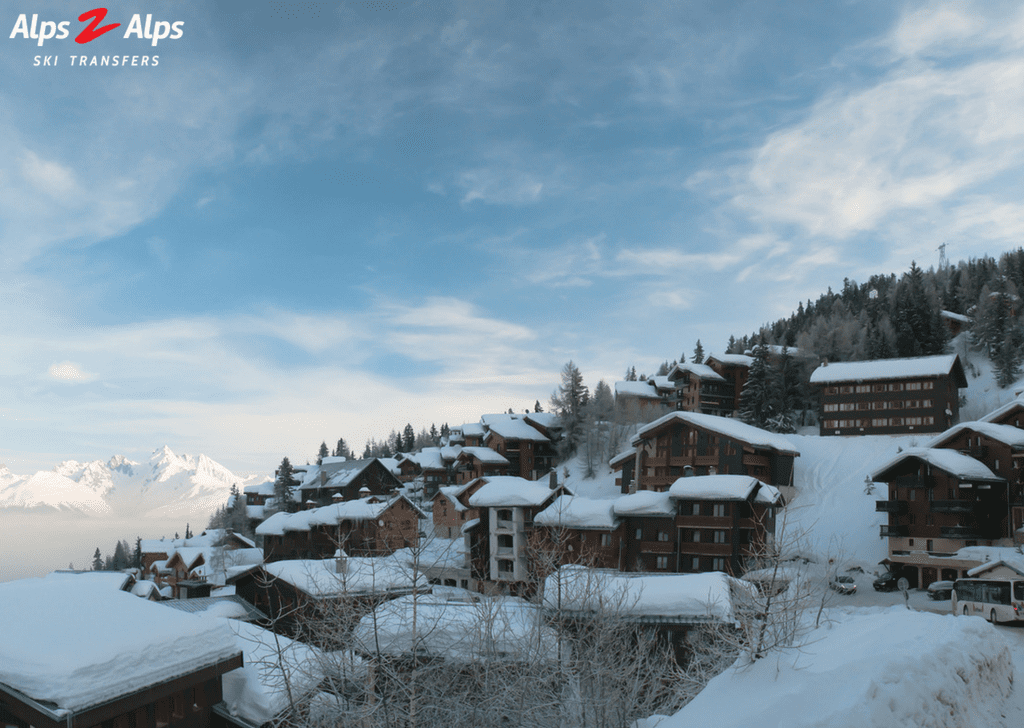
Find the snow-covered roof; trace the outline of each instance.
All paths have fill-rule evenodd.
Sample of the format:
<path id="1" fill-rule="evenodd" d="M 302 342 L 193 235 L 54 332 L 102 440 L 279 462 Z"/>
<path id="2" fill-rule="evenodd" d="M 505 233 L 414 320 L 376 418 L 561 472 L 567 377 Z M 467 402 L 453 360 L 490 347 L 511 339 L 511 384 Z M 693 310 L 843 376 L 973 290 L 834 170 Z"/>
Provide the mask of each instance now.
<path id="1" fill-rule="evenodd" d="M 254 542 L 234 532 L 229 532 L 224 529 L 207 529 L 199 535 L 188 538 L 181 538 L 141 539 L 141 553 L 166 553 L 169 557 L 176 549 L 190 547 L 213 547 L 224 541 L 235 539 L 246 546 L 255 546 Z"/>
<path id="2" fill-rule="evenodd" d="M 334 503 L 318 508 L 301 511 L 291 514 L 280 512 L 273 515 L 256 528 L 257 535 L 271 535 L 282 536 L 286 532 L 308 531 L 319 526 L 335 526 L 346 520 L 353 521 L 374 520 L 394 505 L 400 499 L 404 500 L 422 517 L 428 517 L 416 506 L 404 496 L 400 495 L 383 501 L 377 496 Z"/>
<path id="3" fill-rule="evenodd" d="M 668 492 L 659 492 L 642 490 L 615 499 L 613 507 L 616 516 L 643 516 L 674 515 L 676 511 L 676 506 L 671 500 Z"/>
<path id="4" fill-rule="evenodd" d="M 223 698 L 231 715 L 239 717 L 257 726 L 267 723 L 278 717 L 295 702 L 301 701 L 315 690 L 324 677 L 325 655 L 316 648 L 274 633 L 255 625 L 231 620 L 230 629 L 236 636 L 236 645 L 243 653 L 244 666 L 222 676 Z M 348 659 L 350 669 L 347 673 L 354 676 L 366 669 L 362 660 L 348 653 L 331 654 L 331 664 L 340 659 Z"/>
<path id="5" fill-rule="evenodd" d="M 541 433 L 522 419 L 507 419 L 509 420 L 497 421 L 489 423 L 490 431 L 506 439 L 525 440 L 539 442 L 550 442 L 549 438 Z"/>
<path id="6" fill-rule="evenodd" d="M 716 372 L 710 367 L 704 364 L 698 364 L 690 362 L 683 362 L 676 365 L 668 374 L 668 379 L 675 380 L 687 374 L 694 374 L 700 379 L 716 381 L 726 381 L 725 378 Z"/>
<path id="7" fill-rule="evenodd" d="M 1020 397 L 994 410 L 983 417 L 980 421 L 987 422 L 994 422 L 1007 414 L 1016 410 L 1024 409 L 1024 397 Z"/>
<path id="8" fill-rule="evenodd" d="M 247 621 L 269 621 L 269 617 L 260 610 L 236 594 L 221 595 L 206 597 L 195 597 L 187 599 L 172 599 L 161 602 L 161 606 L 184 612 Z"/>
<path id="9" fill-rule="evenodd" d="M 484 427 L 482 423 L 466 423 L 456 428 L 452 428 L 461 432 L 465 436 L 475 436 L 482 437 L 485 433 Z"/>
<path id="10" fill-rule="evenodd" d="M 100 588 L 106 588 L 112 591 L 130 591 L 129 586 L 132 580 L 132 574 L 122 571 L 92 571 L 58 570 L 49 574 L 46 578 L 52 580 L 70 579 L 70 590 L 77 590 L 79 586 L 87 582 Z"/>
<path id="11" fill-rule="evenodd" d="M 810 382 L 816 384 L 913 378 L 949 375 L 958 360 L 957 354 L 898 359 L 888 359 L 852 362 L 838 362 L 818 367 L 811 375 Z"/>
<path id="12" fill-rule="evenodd" d="M 243 493 L 248 494 L 270 496 L 274 496 L 274 481 L 268 480 L 263 482 L 244 486 Z"/>
<path id="13" fill-rule="evenodd" d="M 954 450 L 937 448 L 911 448 L 899 454 L 889 462 L 875 470 L 871 476 L 871 480 L 878 480 L 883 473 L 904 461 L 911 458 L 916 458 L 924 461 L 932 466 L 963 480 L 980 480 L 998 482 L 1004 480 L 992 472 L 987 466 L 974 458 L 962 454 Z"/>
<path id="14" fill-rule="evenodd" d="M 636 452 L 633 447 L 614 456 L 609 462 L 609 466 L 614 467 L 618 464 L 632 458 L 635 458 Z"/>
<path id="15" fill-rule="evenodd" d="M 69 598 L 68 576 L 51 576 L 0 583 L 0 602 L 3 606 L 4 624 L 8 626 L 0 643 L 0 682 L 62 711 L 80 711 L 226 660 L 239 653 L 232 633 L 223 621 L 207 620 L 191 615 L 169 611 L 155 603 L 109 587 L 99 581 L 83 580 L 75 584 L 73 598 Z"/>
<path id="16" fill-rule="evenodd" d="M 425 447 L 421 451 L 404 455 L 404 458 L 411 461 L 423 469 L 440 470 L 445 468 L 442 455 L 442 448 L 436 447 Z"/>
<path id="17" fill-rule="evenodd" d="M 520 418 L 522 415 L 511 413 L 503 412 L 499 413 L 485 414 L 481 416 L 480 420 L 483 425 L 489 427 L 498 422 L 504 422 Z"/>
<path id="18" fill-rule="evenodd" d="M 789 454 L 799 455 L 792 442 L 785 436 L 758 428 L 735 419 L 693 412 L 676 411 L 668 414 L 643 427 L 633 439 L 632 444 L 636 445 L 647 435 L 676 420 L 737 440 L 756 446 L 770 448 Z"/>
<path id="19" fill-rule="evenodd" d="M 505 457 L 488 447 L 464 447 L 460 454 L 460 458 L 464 455 L 473 457 L 486 464 L 509 464 L 509 462 Z"/>
<path id="20" fill-rule="evenodd" d="M 338 573 L 336 559 L 314 560 L 286 560 L 269 563 L 263 567 L 268 574 L 292 585 L 305 593 L 315 597 L 334 597 L 362 593 L 376 593 L 408 589 L 414 586 L 413 571 L 402 557 L 393 554 L 385 557 L 347 557 L 343 559 L 343 573 Z"/>
<path id="21" fill-rule="evenodd" d="M 329 463 L 325 461 L 321 466 L 310 466 L 299 487 L 303 490 L 314 489 L 322 487 L 342 487 L 352 481 L 376 461 L 380 461 L 383 466 L 390 472 L 397 468 L 397 461 L 393 459 L 373 458 L 354 460 L 347 460 L 339 458 L 333 458 L 334 462 Z M 326 484 L 321 485 L 321 471 L 326 475 Z"/>
<path id="22" fill-rule="evenodd" d="M 977 433 L 1014 448 L 1024 448 L 1024 430 L 1010 425 L 1004 425 L 981 421 L 970 421 L 960 423 L 950 428 L 929 442 L 925 447 L 937 448 L 950 441 L 957 435 L 965 430 Z"/>
<path id="23" fill-rule="evenodd" d="M 974 577 L 992 570 L 998 567 L 1003 566 L 1024 577 L 1024 557 L 1016 558 L 1006 557 L 995 560 L 989 561 L 969 570 L 966 575 L 969 577 Z"/>
<path id="24" fill-rule="evenodd" d="M 536 424 L 549 430 L 553 428 L 560 429 L 561 425 L 560 419 L 557 413 L 549 412 L 542 412 L 536 413 L 532 412 L 524 415 L 524 419 L 528 420 Z"/>
<path id="25" fill-rule="evenodd" d="M 627 574 L 615 571 L 594 569 L 576 565 L 563 566 L 544 580 L 544 607 L 548 610 L 556 609 L 573 612 L 609 611 L 613 614 L 643 617 L 700 621 L 714 619 L 731 622 L 735 621 L 736 611 L 733 594 L 747 594 L 754 587 L 720 572 L 689 574 Z"/>
<path id="26" fill-rule="evenodd" d="M 534 523 L 538 525 L 582 529 L 592 529 L 611 530 L 617 527 L 618 521 L 613 510 L 615 499 L 594 499 L 577 496 L 562 495 L 556 498 L 552 504 L 535 516 Z"/>
<path id="27" fill-rule="evenodd" d="M 434 596 L 421 594 L 404 596 L 381 604 L 373 613 L 362 618 L 353 633 L 353 641 L 362 652 L 373 653 L 426 655 L 460 661 L 483 659 L 529 659 L 538 657 L 551 659 L 557 656 L 558 636 L 546 623 L 539 607 L 516 597 L 484 598 L 474 601 L 451 601 Z"/>
<path id="28" fill-rule="evenodd" d="M 753 357 L 743 354 L 723 354 L 710 356 L 705 361 L 715 360 L 727 365 L 749 367 L 753 364 Z"/>
<path id="29" fill-rule="evenodd" d="M 487 476 L 484 483 L 469 499 L 469 505 L 475 507 L 508 507 L 539 506 L 560 491 L 551 490 L 546 481 L 532 481 L 516 476 Z"/>
<path id="30" fill-rule="evenodd" d="M 970 317 L 946 310 L 940 310 L 940 317 L 950 320 L 952 320 L 967 324 L 971 323 Z"/>
<path id="31" fill-rule="evenodd" d="M 669 488 L 669 495 L 673 498 L 683 500 L 748 500 L 756 490 L 755 501 L 774 505 L 781 501 L 781 494 L 777 489 L 750 476 L 733 474 L 718 474 L 678 478 Z"/>
<path id="32" fill-rule="evenodd" d="M 630 396 L 655 399 L 660 399 L 653 382 L 636 380 L 638 381 L 616 381 L 614 387 L 616 396 Z"/>
<path id="33" fill-rule="evenodd" d="M 462 504 L 458 497 L 465 489 L 465 485 L 461 486 L 443 486 L 438 489 L 438 493 L 436 497 L 445 497 L 452 503 L 456 511 L 459 512 L 467 510 L 466 506 Z"/>

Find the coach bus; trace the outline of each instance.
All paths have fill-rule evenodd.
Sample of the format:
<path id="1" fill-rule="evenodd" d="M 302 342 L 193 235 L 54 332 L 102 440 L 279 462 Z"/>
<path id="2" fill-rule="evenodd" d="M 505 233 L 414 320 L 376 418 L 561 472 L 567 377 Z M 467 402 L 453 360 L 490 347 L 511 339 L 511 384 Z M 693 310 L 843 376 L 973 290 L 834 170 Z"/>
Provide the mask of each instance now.
<path id="1" fill-rule="evenodd" d="M 955 581 L 954 588 L 951 597 L 953 614 L 982 616 L 993 623 L 1019 621 L 1024 621 L 1024 578 L 1016 579 L 985 579 L 963 578 Z"/>

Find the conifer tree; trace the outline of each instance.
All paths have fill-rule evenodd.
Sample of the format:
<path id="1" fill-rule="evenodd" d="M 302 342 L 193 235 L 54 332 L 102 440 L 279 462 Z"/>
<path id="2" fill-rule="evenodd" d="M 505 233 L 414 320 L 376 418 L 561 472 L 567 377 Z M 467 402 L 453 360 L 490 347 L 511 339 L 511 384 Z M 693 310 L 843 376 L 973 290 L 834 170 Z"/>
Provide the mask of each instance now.
<path id="1" fill-rule="evenodd" d="M 692 362 L 696 364 L 703 364 L 705 356 L 703 347 L 700 340 L 698 338 L 693 354 Z"/>
<path id="2" fill-rule="evenodd" d="M 104 568 L 104 561 L 99 548 L 97 547 L 94 553 L 92 563 L 92 571 L 102 571 Z"/>
<path id="3" fill-rule="evenodd" d="M 141 544 L 142 540 L 140 536 L 137 536 L 133 555 L 132 564 L 133 568 L 142 569 L 142 546 Z"/>
<path id="4" fill-rule="evenodd" d="M 296 512 L 297 505 L 293 497 L 292 490 L 299 485 L 299 481 L 293 477 L 293 469 L 288 458 L 284 457 L 278 469 L 277 477 L 274 483 L 274 494 L 276 511 Z"/>
<path id="5" fill-rule="evenodd" d="M 535 413 L 542 413 L 545 411 L 544 410 L 539 401 L 540 400 L 536 400 L 535 403 L 533 411 Z"/>
<path id="6" fill-rule="evenodd" d="M 770 422 L 778 413 L 775 408 L 774 377 L 769 361 L 769 350 L 766 344 L 762 342 L 753 349 L 753 361 L 750 367 L 747 381 L 743 388 L 740 399 L 740 419 L 747 424 L 766 429 Z"/>
<path id="7" fill-rule="evenodd" d="M 322 464 L 323 458 L 330 456 L 330 451 L 325 441 L 322 441 L 318 451 L 318 455 L 316 463 L 318 466 Z"/>
<path id="8" fill-rule="evenodd" d="M 561 384 L 551 397 L 552 411 L 558 414 L 563 431 L 563 439 L 559 445 L 564 459 L 569 457 L 576 451 L 583 433 L 583 424 L 585 417 L 585 409 L 589 396 L 588 389 L 584 383 L 582 374 L 577 366 L 571 360 L 564 365 L 561 374 Z"/>
<path id="9" fill-rule="evenodd" d="M 430 428 L 429 435 L 432 445 L 436 447 L 440 444 L 440 434 L 435 424 L 433 422 Z"/>
<path id="10" fill-rule="evenodd" d="M 411 424 L 408 422 L 403 431 L 401 442 L 401 451 L 408 453 L 414 451 L 415 437 L 415 432 Z"/>

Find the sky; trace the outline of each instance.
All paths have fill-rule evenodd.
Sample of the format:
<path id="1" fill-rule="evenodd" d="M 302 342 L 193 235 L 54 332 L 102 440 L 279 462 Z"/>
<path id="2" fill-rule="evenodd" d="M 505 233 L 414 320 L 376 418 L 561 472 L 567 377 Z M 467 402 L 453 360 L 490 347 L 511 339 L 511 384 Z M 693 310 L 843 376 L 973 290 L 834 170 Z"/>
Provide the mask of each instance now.
<path id="1" fill-rule="evenodd" d="M 847 279 L 937 265 L 942 242 L 951 261 L 1016 249 L 1024 238 L 1024 13 L 1018 3 L 780 2 L 509 2 L 440 0 L 135 2 L 110 0 L 99 26 L 121 24 L 86 43 L 75 43 L 97 5 L 76 0 L 4 0 L 0 24 L 0 458 L 17 474 L 122 453 L 138 459 L 166 444 L 176 452 L 202 452 L 235 471 L 268 471 L 284 456 L 301 463 L 341 436 L 357 450 L 394 429 L 476 421 L 482 413 L 546 405 L 565 361 L 574 360 L 590 386 L 691 353 L 698 338 L 709 354 Z M 66 37 L 24 37 L 35 13 L 39 24 L 68 21 Z M 138 37 L 147 15 L 165 37 Z"/>

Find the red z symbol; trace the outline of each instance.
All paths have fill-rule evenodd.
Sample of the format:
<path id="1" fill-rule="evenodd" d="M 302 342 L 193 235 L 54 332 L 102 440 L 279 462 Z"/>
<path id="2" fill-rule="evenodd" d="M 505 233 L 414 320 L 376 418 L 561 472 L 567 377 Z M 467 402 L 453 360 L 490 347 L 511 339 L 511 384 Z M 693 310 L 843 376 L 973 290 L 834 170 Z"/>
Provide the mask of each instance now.
<path id="1" fill-rule="evenodd" d="M 75 39 L 76 43 L 83 44 L 88 43 L 102 35 L 120 26 L 120 23 L 113 23 L 100 28 L 96 28 L 103 20 L 107 13 L 107 8 L 97 8 L 86 12 L 79 16 L 78 20 L 82 22 L 92 19 L 88 27 L 81 31 Z"/>

